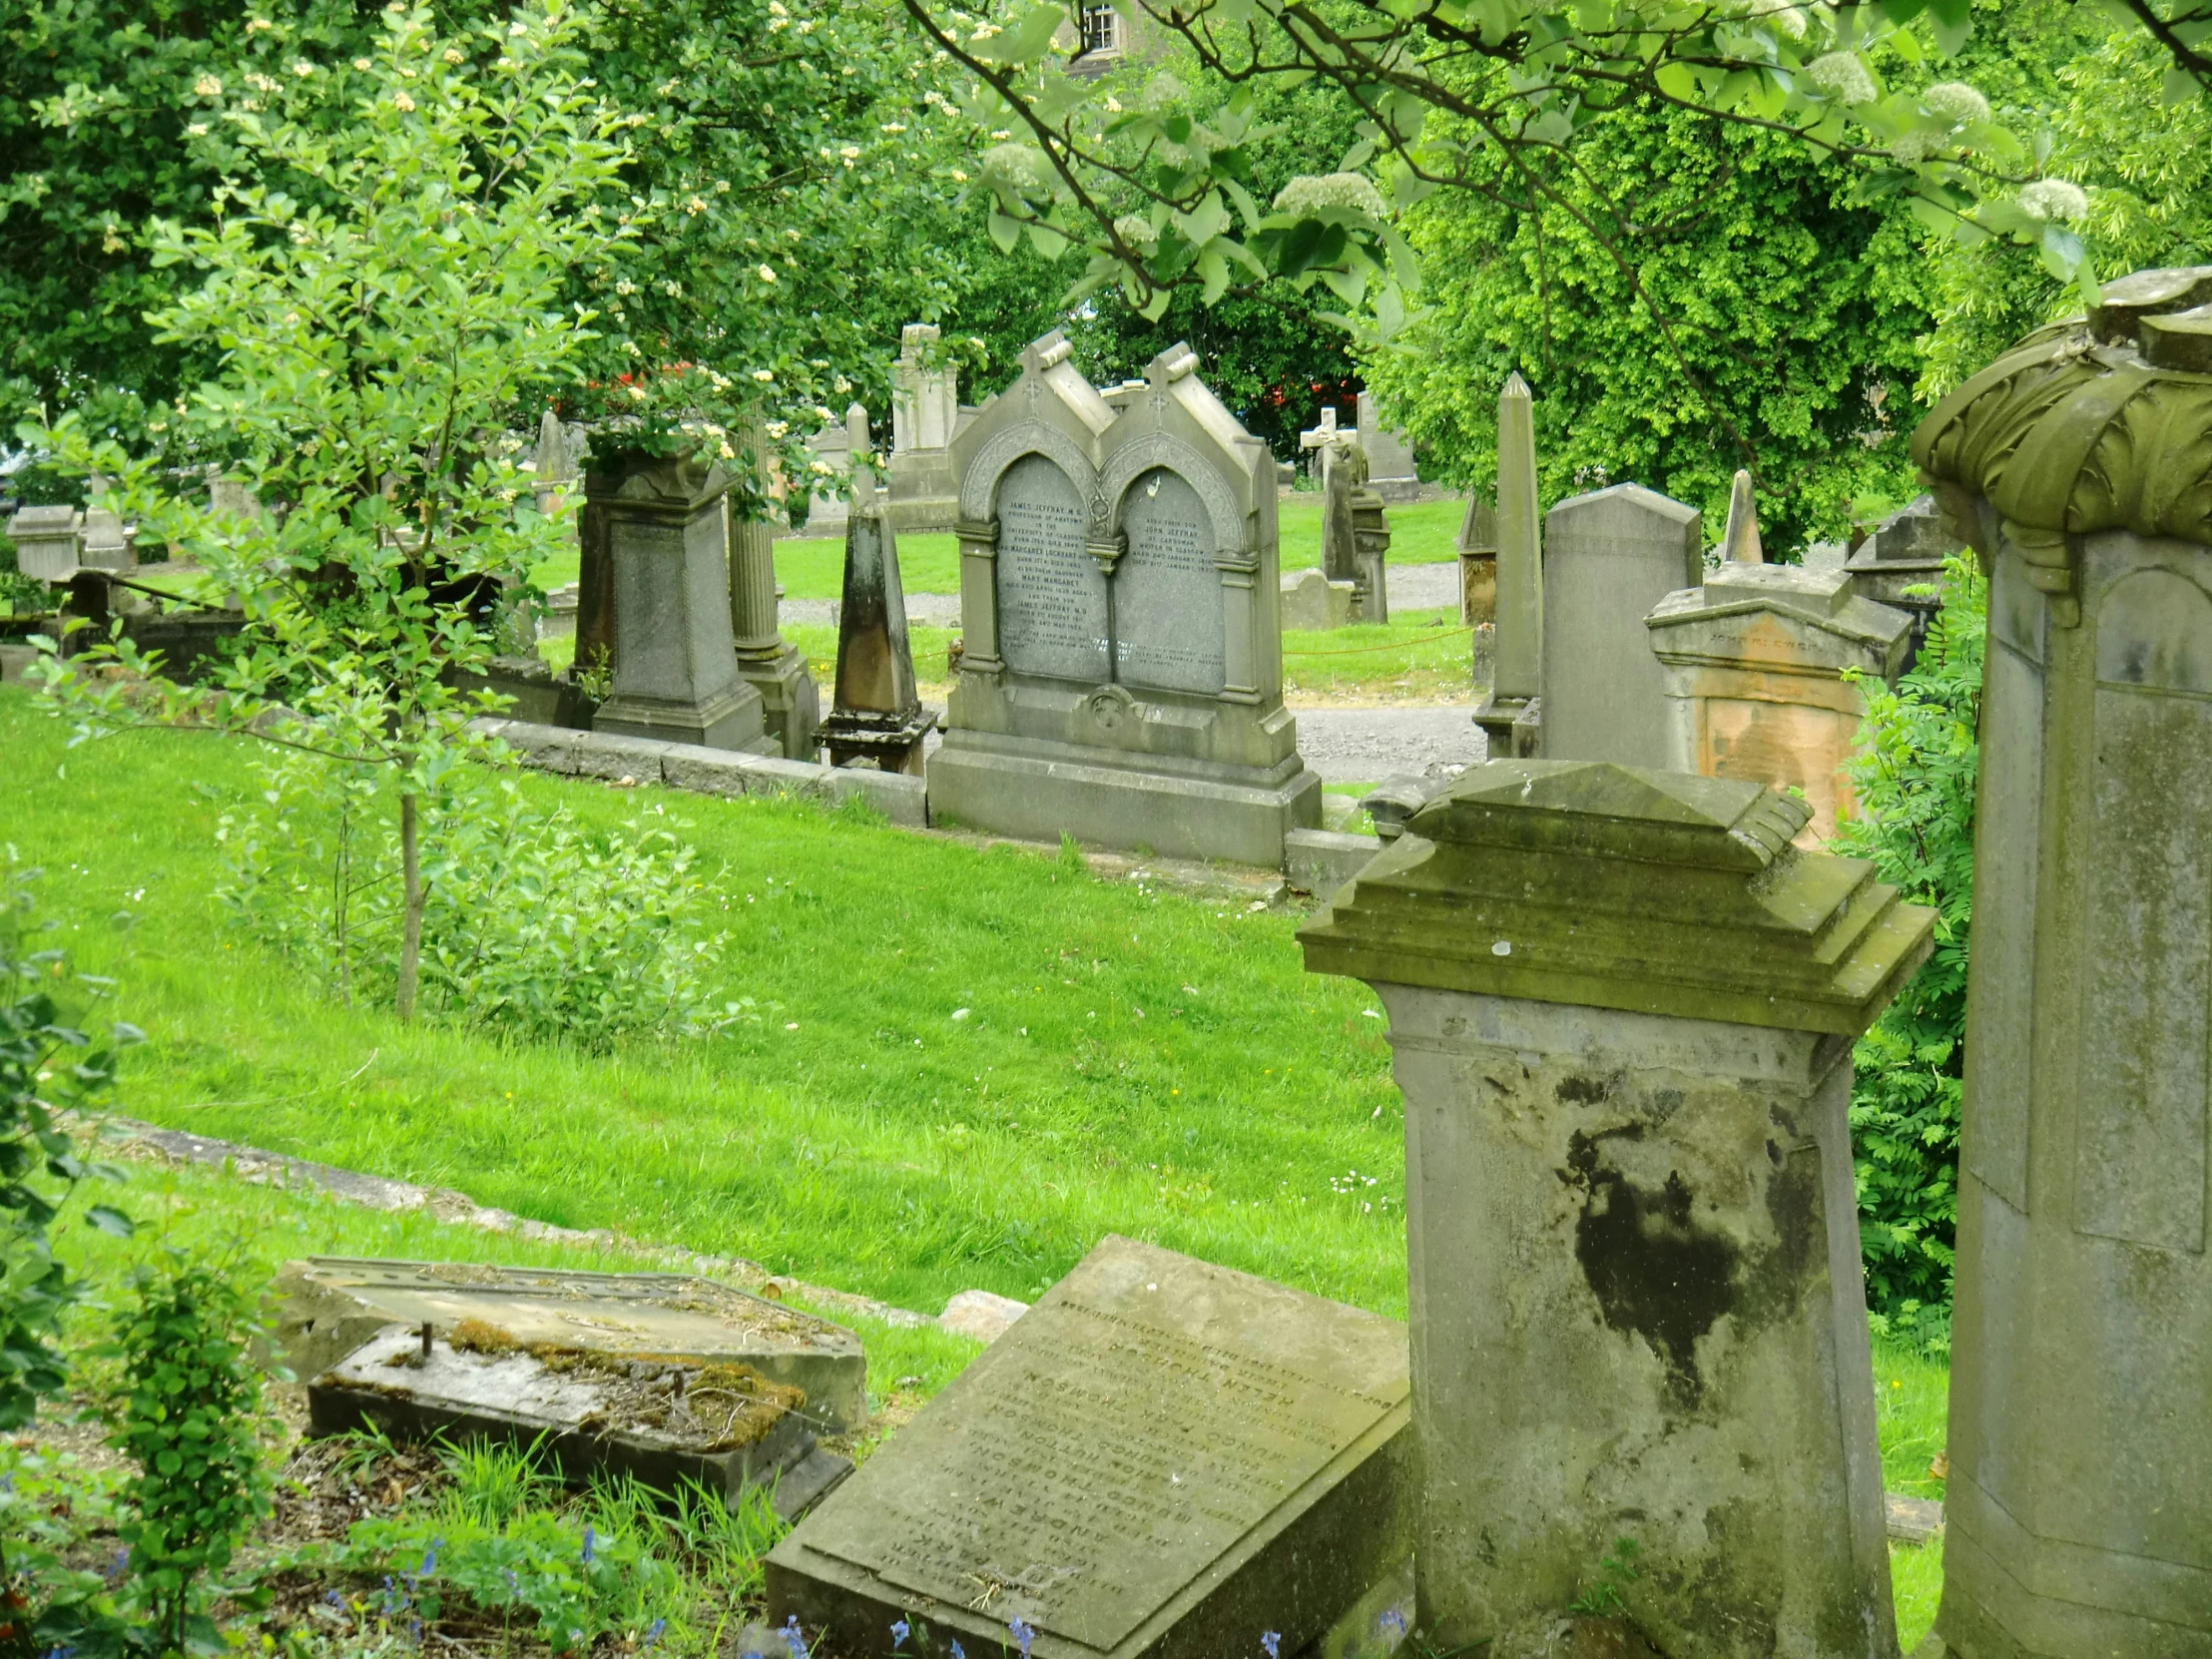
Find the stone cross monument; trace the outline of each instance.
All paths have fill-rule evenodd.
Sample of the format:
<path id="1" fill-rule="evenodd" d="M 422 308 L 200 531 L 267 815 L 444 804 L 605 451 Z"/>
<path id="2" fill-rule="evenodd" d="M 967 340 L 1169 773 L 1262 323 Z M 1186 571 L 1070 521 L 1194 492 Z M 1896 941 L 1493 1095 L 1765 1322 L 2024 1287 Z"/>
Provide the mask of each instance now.
<path id="1" fill-rule="evenodd" d="M 1540 705 L 1544 599 L 1541 536 L 1531 392 L 1518 373 L 1513 372 L 1500 393 L 1497 431 L 1496 562 L 1492 688 L 1474 715 L 1493 759 L 1535 755 L 1539 749 L 1542 717 Z"/>
<path id="2" fill-rule="evenodd" d="M 1264 442 L 1248 435 L 1196 375 L 1197 355 L 1179 344 L 1148 364 L 1144 386 L 1115 409 L 1073 367 L 1069 343 L 1055 331 L 1024 350 L 1021 373 L 953 442 L 959 489 L 963 654 L 949 701 L 944 744 L 928 765 L 931 816 L 1022 836 L 1077 839 L 1178 855 L 1279 866 L 1288 830 L 1319 825 L 1320 781 L 1297 754 L 1295 720 L 1282 705 L 1275 469 Z"/>
<path id="3" fill-rule="evenodd" d="M 1620 1537 L 1640 1547 L 1623 1610 L 1662 1652 L 1712 1659 L 1897 1659 L 1850 1132 L 1852 1044 L 1929 952 L 1934 913 L 1901 903 L 1867 863 L 1798 851 L 1805 806 L 1757 785 L 1579 762 L 1489 761 L 1431 799 L 1300 934 L 1309 969 L 1367 980 L 1387 1007 L 1396 1079 L 1404 1095 L 1413 1413 L 1422 1471 L 1414 1556 L 1421 1629 L 1440 1649 L 1495 1637 L 1497 1653 L 1564 1652 L 1541 1641 Z"/>
<path id="4" fill-rule="evenodd" d="M 2100 306 L 2031 334 L 1932 409 L 1912 448 L 1952 532 L 1973 546 L 1990 576 L 1958 1204 L 1944 1584 L 1931 1655 L 2191 1655 L 2212 1652 L 2212 268 L 2145 272 L 2105 286 Z"/>

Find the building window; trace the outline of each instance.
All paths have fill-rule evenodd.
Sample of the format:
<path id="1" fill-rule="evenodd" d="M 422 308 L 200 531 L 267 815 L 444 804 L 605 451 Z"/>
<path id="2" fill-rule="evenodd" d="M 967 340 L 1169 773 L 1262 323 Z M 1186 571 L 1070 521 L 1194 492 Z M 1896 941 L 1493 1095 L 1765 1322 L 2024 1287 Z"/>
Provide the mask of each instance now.
<path id="1" fill-rule="evenodd" d="M 1087 3 L 1081 6 L 1080 15 L 1083 55 L 1108 55 L 1120 53 L 1122 47 L 1120 18 L 1113 4 Z"/>

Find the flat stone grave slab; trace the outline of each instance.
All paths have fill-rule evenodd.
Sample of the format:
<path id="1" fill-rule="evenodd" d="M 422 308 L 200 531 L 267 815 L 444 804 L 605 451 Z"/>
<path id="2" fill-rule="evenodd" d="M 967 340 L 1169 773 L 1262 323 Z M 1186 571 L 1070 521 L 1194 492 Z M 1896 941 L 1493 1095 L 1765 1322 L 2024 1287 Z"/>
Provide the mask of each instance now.
<path id="1" fill-rule="evenodd" d="M 511 1335 L 517 1343 L 608 1354 L 743 1366 L 768 1381 L 803 1390 L 801 1415 L 821 1434 L 857 1429 L 865 1420 L 865 1356 L 858 1338 L 834 1324 L 705 1279 L 677 1274 L 623 1274 L 471 1264 L 318 1257 L 288 1263 L 277 1278 L 278 1343 L 301 1380 L 310 1382 L 389 1324 L 430 1325 L 441 1335 L 474 1318 Z"/>
<path id="2" fill-rule="evenodd" d="M 665 1492 L 688 1480 L 718 1493 L 734 1508 L 748 1487 L 769 1485 L 777 1513 L 792 1519 L 851 1471 L 851 1461 L 821 1449 L 804 1414 L 804 1390 L 768 1381 L 746 1366 L 520 1342 L 509 1332 L 480 1319 L 464 1319 L 440 1342 L 421 1329 L 391 1324 L 308 1383 L 309 1432 L 328 1436 L 370 1426 L 398 1439 L 497 1439 L 540 1448 L 566 1478 L 579 1484 L 598 1473 L 626 1473 Z"/>
<path id="3" fill-rule="evenodd" d="M 797 1618 L 808 1640 L 827 1634 L 830 1652 L 890 1654 L 894 1620 L 908 1626 L 899 1654 L 995 1653 L 1017 1619 L 1034 1632 L 1032 1659 L 1206 1659 L 1259 1651 L 1271 1631 L 1286 1655 L 1306 1650 L 1409 1554 L 1412 1491 L 1406 1332 L 1398 1323 L 1127 1239 L 1108 1237 L 771 1553 L 766 1566 L 771 1623 Z"/>

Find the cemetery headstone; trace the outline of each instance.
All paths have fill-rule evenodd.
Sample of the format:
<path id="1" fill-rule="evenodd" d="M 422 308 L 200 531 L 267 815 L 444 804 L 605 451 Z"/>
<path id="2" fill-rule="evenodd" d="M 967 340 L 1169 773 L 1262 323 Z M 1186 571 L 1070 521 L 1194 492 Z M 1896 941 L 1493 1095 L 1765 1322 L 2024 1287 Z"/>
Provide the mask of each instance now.
<path id="1" fill-rule="evenodd" d="M 1700 586 L 1667 595 L 1646 619 L 1649 642 L 1664 672 L 1667 745 L 1660 763 L 1668 769 L 1800 790 L 1812 812 L 1803 834 L 1810 846 L 1830 838 L 1853 800 L 1846 764 L 1858 749 L 1866 698 L 1846 670 L 1892 684 L 1901 671 L 1913 624 L 1910 615 L 1857 596 L 1849 574 L 1728 558 Z M 1746 499 L 1741 521 L 1734 516 L 1723 547 L 1758 546 L 1757 522 Z"/>
<path id="2" fill-rule="evenodd" d="M 1459 621 L 1476 626 L 1496 623 L 1498 530 L 1496 514 L 1488 501 L 1476 494 L 1469 497 L 1454 544 L 1459 566 Z"/>
<path id="3" fill-rule="evenodd" d="M 574 480 L 575 470 L 564 426 L 557 414 L 550 408 L 542 413 L 534 456 L 535 494 L 539 512 L 549 517 L 559 510 L 566 496 L 566 487 Z"/>
<path id="4" fill-rule="evenodd" d="M 2107 285 L 2087 327 L 2075 318 L 2041 328 L 1936 405 L 1913 436 L 1913 453 L 1952 535 L 1973 546 L 1989 579 L 1957 1220 L 1942 1600 L 1929 1654 L 2185 1654 L 2212 1651 L 2212 383 L 2166 346 L 2174 313 L 2212 298 L 2212 268 L 2144 273 Z"/>
<path id="5" fill-rule="evenodd" d="M 895 536 L 887 509 L 865 467 L 858 467 L 847 521 L 833 709 L 821 728 L 820 741 L 833 768 L 866 758 L 884 771 L 923 775 L 923 743 L 937 716 L 920 705 L 915 684 Z"/>
<path id="6" fill-rule="evenodd" d="M 487 1323 L 509 1332 L 518 1342 L 600 1352 L 619 1359 L 656 1355 L 745 1368 L 806 1394 L 805 1414 L 827 1433 L 853 1430 L 865 1422 L 865 1360 L 861 1345 L 847 1330 L 814 1316 L 692 1275 L 612 1273 L 441 1262 L 317 1257 L 288 1262 L 276 1281 L 277 1344 L 300 1377 L 320 1373 L 394 1322 L 416 1330 L 426 1323 L 445 1336 L 465 1320 Z"/>
<path id="7" fill-rule="evenodd" d="M 821 430 L 810 442 L 816 465 L 827 470 L 816 474 L 826 482 L 830 479 L 849 479 L 856 457 L 865 461 L 870 451 L 868 418 L 864 406 L 856 402 L 848 405 L 843 421 Z M 810 536 L 842 535 L 849 509 L 847 497 L 825 493 L 819 486 L 811 495 L 805 529 Z"/>
<path id="8" fill-rule="evenodd" d="M 1356 585 L 1349 581 L 1332 581 L 1321 568 L 1311 568 L 1281 578 L 1281 620 L 1284 631 L 1328 630 L 1347 626 L 1353 620 L 1356 597 Z"/>
<path id="9" fill-rule="evenodd" d="M 1352 499 L 1356 481 L 1350 465 L 1356 446 L 1356 435 L 1340 430 L 1335 406 L 1324 407 L 1317 427 L 1301 434 L 1301 446 L 1314 453 L 1313 465 L 1322 501 L 1321 568 L 1330 581 L 1358 582 L 1359 554 Z"/>
<path id="10" fill-rule="evenodd" d="M 1522 759 L 1477 765 L 1425 806 L 1300 933 L 1309 970 L 1360 977 L 1384 1001 L 1405 1110 L 1411 1380 L 1422 1482 L 1414 1550 L 1421 1629 L 1440 1650 L 1558 1619 L 1624 1536 L 1639 1549 L 1618 1608 L 1663 1651 L 1718 1659 L 1896 1659 L 1851 1136 L 1852 1043 L 1929 953 L 1934 917 L 1875 880 L 1871 864 L 1797 850 L 1806 807 L 1758 785 L 1585 763 Z"/>
<path id="11" fill-rule="evenodd" d="M 26 578 L 49 584 L 68 582 L 79 570 L 83 515 L 72 506 L 22 506 L 9 518 L 8 535 L 15 545 L 18 572 Z"/>
<path id="12" fill-rule="evenodd" d="M 1356 620 L 1377 625 L 1388 621 L 1386 558 L 1391 536 L 1382 495 L 1372 487 L 1364 451 L 1356 448 L 1351 458 L 1354 486 L 1350 501 L 1356 560 Z"/>
<path id="13" fill-rule="evenodd" d="M 1357 436 L 1369 462 L 1369 484 L 1384 501 L 1410 501 L 1417 496 L 1421 483 L 1415 458 L 1402 430 L 1384 429 L 1381 423 L 1372 394 L 1364 389 L 1357 396 Z"/>
<path id="14" fill-rule="evenodd" d="M 1016 1619 L 1034 1633 L 1034 1658 L 1255 1655 L 1271 1631 L 1285 1654 L 1302 1652 L 1402 1560 L 1410 1541 L 1405 1330 L 1394 1322 L 1134 1241 L 1107 1237 L 767 1557 L 771 1623 L 797 1619 L 805 1637 L 858 1656 L 892 1653 L 892 1622 L 929 1633 L 897 1649 L 942 1659 L 955 1639 L 971 1652 L 994 1653 Z"/>
<path id="15" fill-rule="evenodd" d="M 809 671 L 804 652 L 781 636 L 778 586 L 774 563 L 774 527 L 764 519 L 740 517 L 730 502 L 730 621 L 739 673 L 761 696 L 764 730 L 785 759 L 813 761 L 817 747 L 816 732 L 821 720 L 819 691 Z M 764 435 L 756 430 L 748 438 L 749 452 L 765 472 L 767 465 Z"/>
<path id="16" fill-rule="evenodd" d="M 1753 477 L 1747 469 L 1739 469 L 1733 476 L 1729 507 L 1720 549 L 1720 557 L 1724 563 L 1763 564 L 1765 559 L 1757 521 Z"/>
<path id="17" fill-rule="evenodd" d="M 115 573 L 127 573 L 136 569 L 135 534 L 113 510 L 93 504 L 85 510 L 81 524 L 78 564 L 84 569 Z M 110 483 L 98 473 L 88 478 L 88 488 L 95 500 L 106 492 Z"/>
<path id="18" fill-rule="evenodd" d="M 1914 621 L 1904 670 L 1910 672 L 1926 639 L 1929 626 L 1939 610 L 1945 559 L 1962 549 L 1961 539 L 1946 529 L 1934 497 L 1925 494 L 1882 521 L 1846 564 L 1859 595 L 1907 612 Z"/>
<path id="19" fill-rule="evenodd" d="M 894 527 L 911 532 L 949 530 L 956 512 L 956 487 L 950 446 L 960 426 L 956 371 L 949 363 L 933 362 L 941 333 L 935 324 L 911 324 L 903 328 L 900 353 L 892 368 L 892 446 L 887 468 L 889 503 Z"/>
<path id="20" fill-rule="evenodd" d="M 1066 339 L 1054 332 L 1024 351 L 1021 374 L 953 442 L 960 491 L 963 650 L 941 746 L 928 764 L 931 814 L 978 828 L 1052 841 L 1064 833 L 1095 843 L 1280 867 L 1286 831 L 1319 824 L 1320 781 L 1297 755 L 1295 721 L 1283 707 L 1273 460 L 1196 377 L 1196 355 L 1180 345 L 1152 360 L 1143 391 L 1117 410 L 1074 369 Z"/>
<path id="21" fill-rule="evenodd" d="M 1493 632 L 1491 690 L 1474 714 L 1474 723 L 1484 734 L 1491 759 L 1534 755 L 1542 744 L 1541 665 L 1544 642 L 1544 578 L 1531 393 L 1516 371 L 1510 374 L 1500 393 L 1498 423 L 1496 614 Z"/>
<path id="22" fill-rule="evenodd" d="M 441 1340 L 428 1327 L 386 1326 L 362 1346 L 307 1381 L 309 1432 L 322 1437 L 372 1429 L 401 1442 L 501 1440 L 542 1457 L 571 1484 L 624 1475 L 661 1491 L 679 1491 L 687 1481 L 717 1493 L 734 1509 L 749 1487 L 768 1487 L 777 1514 L 794 1519 L 852 1471 L 851 1459 L 823 1450 L 806 1414 L 803 1390 L 767 1381 L 747 1367 L 657 1355 L 617 1359 L 597 1349 L 524 1342 L 485 1321 L 465 1321 Z"/>
<path id="23" fill-rule="evenodd" d="M 1559 502 L 1546 517 L 1543 569 L 1542 652 L 1543 756 L 1563 760 L 1600 760 L 1635 766 L 1665 766 L 1669 756 L 1666 688 L 1663 667 L 1652 652 L 1645 618 L 1670 593 L 1699 584 L 1704 570 L 1700 512 L 1634 484 L 1621 484 Z"/>
<path id="24" fill-rule="evenodd" d="M 765 734 L 762 694 L 740 674 L 732 636 L 727 492 L 732 475 L 720 464 L 696 455 L 661 457 L 615 454 L 603 460 L 596 455 L 586 478 L 587 501 L 599 514 L 597 538 L 587 532 L 581 586 L 587 607 L 601 582 L 612 594 L 612 692 L 591 719 L 594 731 L 765 754 L 778 748 Z M 578 664 L 583 664 L 590 613 L 580 608 Z"/>

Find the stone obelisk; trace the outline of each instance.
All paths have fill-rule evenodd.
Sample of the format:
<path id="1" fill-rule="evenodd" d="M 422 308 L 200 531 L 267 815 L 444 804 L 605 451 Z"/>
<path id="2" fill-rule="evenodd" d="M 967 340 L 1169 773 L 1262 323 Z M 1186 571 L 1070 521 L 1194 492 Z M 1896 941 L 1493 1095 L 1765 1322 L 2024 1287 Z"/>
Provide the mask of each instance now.
<path id="1" fill-rule="evenodd" d="M 1473 718 L 1486 736 L 1490 759 L 1525 758 L 1540 753 L 1540 678 L 1542 623 L 1541 515 L 1539 510 L 1531 392 L 1518 372 L 1510 374 L 1499 398 L 1495 524 L 1497 544 L 1493 687 Z"/>

